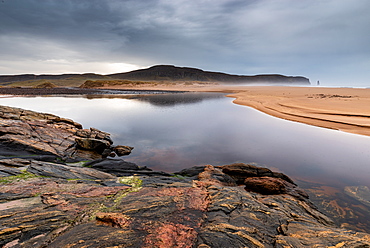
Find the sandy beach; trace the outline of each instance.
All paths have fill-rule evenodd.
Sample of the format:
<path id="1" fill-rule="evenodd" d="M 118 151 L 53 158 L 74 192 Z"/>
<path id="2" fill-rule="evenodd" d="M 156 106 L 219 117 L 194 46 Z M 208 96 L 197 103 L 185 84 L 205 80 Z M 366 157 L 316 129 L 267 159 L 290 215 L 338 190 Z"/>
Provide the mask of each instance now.
<path id="1" fill-rule="evenodd" d="M 235 97 L 234 103 L 249 106 L 266 113 L 281 118 L 316 126 L 338 130 L 351 133 L 370 136 L 370 89 L 338 88 L 306 87 L 249 87 L 244 91 L 229 95 L 231 97 Z"/>
<path id="2" fill-rule="evenodd" d="M 154 86 L 149 86 L 133 87 L 138 89 L 163 90 L 175 90 L 231 93 L 226 96 L 235 98 L 234 103 L 251 107 L 273 116 L 288 120 L 331 129 L 357 134 L 370 136 L 370 89 L 348 88 L 304 87 L 276 86 L 237 86 L 215 85 L 158 85 Z"/>

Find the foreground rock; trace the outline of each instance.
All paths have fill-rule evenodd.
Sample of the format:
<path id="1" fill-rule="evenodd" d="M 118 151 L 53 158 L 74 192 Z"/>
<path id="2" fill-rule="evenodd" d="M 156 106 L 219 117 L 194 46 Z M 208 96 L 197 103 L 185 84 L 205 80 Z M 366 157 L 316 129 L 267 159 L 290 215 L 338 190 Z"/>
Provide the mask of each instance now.
<path id="1" fill-rule="evenodd" d="M 286 175 L 253 165 L 240 163 L 215 167 L 211 165 L 193 167 L 174 174 L 156 171 L 119 159 L 102 158 L 88 162 L 69 163 L 54 161 L 55 156 L 65 155 L 64 146 L 54 147 L 54 137 L 43 141 L 43 137 L 60 134 L 60 129 L 66 132 L 66 122 L 72 131 L 68 132 L 67 141 L 73 143 L 78 132 L 78 137 L 104 140 L 112 144 L 106 133 L 94 129 L 83 130 L 71 121 L 53 121 L 49 123 L 35 119 L 25 122 L 17 115 L 10 117 L 12 112 L 8 110 L 4 123 L 8 123 L 2 127 L 8 134 L 5 145 L 19 147 L 16 139 L 25 141 L 21 146 L 35 155 L 0 159 L 0 246 L 6 248 L 81 247 L 244 247 L 370 247 L 370 234 L 352 231 L 338 227 L 309 201 L 306 193 L 302 190 Z M 349 188 L 347 192 L 365 201 L 368 196 L 368 188 Z M 11 127 L 7 120 L 15 120 L 13 127 L 23 126 L 10 133 Z M 20 130 L 25 130 L 26 123 L 34 128 L 22 134 Z M 55 153 L 50 152 L 44 155 L 49 147 L 54 148 Z M 78 146 L 71 146 L 78 152 Z M 40 146 L 44 149 L 35 149 Z M 111 147 L 106 149 L 115 150 Z"/>
<path id="2" fill-rule="evenodd" d="M 32 161 L 30 165 L 27 170 L 29 172 L 35 175 L 40 176 L 60 178 L 69 179 L 112 179 L 116 178 L 113 175 L 99 171 L 90 168 L 82 167 L 76 167 L 59 164 L 49 163 L 48 162 Z"/>
<path id="3" fill-rule="evenodd" d="M 86 129 L 82 129 L 82 125 L 69 119 L 63 118 L 50 114 L 39 113 L 22 109 L 0 106 L 0 155 L 20 155 L 18 154 L 29 155 L 39 154 L 52 155 L 62 160 L 75 159 L 95 159 L 100 158 L 105 150 L 109 150 L 108 155 L 115 154 L 115 148 L 111 146 L 113 142 L 110 138 L 109 134 L 94 128 Z M 119 149 L 118 155 L 128 155 L 133 148 L 125 146 L 125 152 Z"/>
<path id="4" fill-rule="evenodd" d="M 48 177 L 37 177 L 31 174 L 27 178 L 21 179 L 10 178 L 0 184 L 0 244 L 4 247 L 172 247 L 368 247 L 370 243 L 370 234 L 356 232 L 336 227 L 331 220 L 321 213 L 303 196 L 294 191 L 300 191 L 295 185 L 281 179 L 272 177 L 251 177 L 251 180 L 261 179 L 259 186 L 269 188 L 272 182 L 285 185 L 285 190 L 259 193 L 247 185 L 239 187 L 231 176 L 224 173 L 218 168 L 208 165 L 194 179 L 160 175 L 142 174 L 135 176 L 134 170 L 140 171 L 140 167 L 132 168 L 132 176 L 116 177 L 111 175 L 107 178 L 104 172 L 102 178 L 86 180 L 77 178 L 86 178 L 79 175 L 73 174 L 64 178 Z M 49 170 L 43 164 L 37 171 Z M 76 166 L 70 166 L 71 171 L 76 170 Z"/>

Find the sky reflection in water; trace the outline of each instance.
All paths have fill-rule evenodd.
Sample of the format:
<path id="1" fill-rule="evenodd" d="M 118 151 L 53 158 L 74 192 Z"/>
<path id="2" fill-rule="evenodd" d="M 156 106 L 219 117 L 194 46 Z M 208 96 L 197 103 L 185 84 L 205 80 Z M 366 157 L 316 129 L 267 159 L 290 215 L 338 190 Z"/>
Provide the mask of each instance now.
<path id="1" fill-rule="evenodd" d="M 113 98 L 114 99 L 102 98 L 91 99 L 79 97 L 26 97 L 0 98 L 0 104 L 51 113 L 74 120 L 83 124 L 84 128 L 93 127 L 109 132 L 116 144 L 135 146 L 133 153 L 125 158 L 125 160 L 148 166 L 154 169 L 174 172 L 190 166 L 207 164 L 220 165 L 238 162 L 254 162 L 285 173 L 294 178 L 317 182 L 323 182 L 327 185 L 339 186 L 348 185 L 369 185 L 370 137 L 349 134 L 287 121 L 272 117 L 247 107 L 232 104 L 232 99 L 219 94 L 203 93 L 184 93 L 186 94 L 142 96 L 133 99 Z"/>

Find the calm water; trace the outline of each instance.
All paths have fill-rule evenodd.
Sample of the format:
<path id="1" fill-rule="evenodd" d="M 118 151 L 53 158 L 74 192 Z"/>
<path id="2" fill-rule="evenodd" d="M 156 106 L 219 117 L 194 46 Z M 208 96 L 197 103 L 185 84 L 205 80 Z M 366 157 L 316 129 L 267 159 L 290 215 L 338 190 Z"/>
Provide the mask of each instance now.
<path id="1" fill-rule="evenodd" d="M 231 98 L 226 98 L 222 94 L 204 93 L 187 93 L 171 95 L 157 95 L 137 97 L 133 99 L 117 98 L 50 97 L 17 97 L 0 99 L 0 104 L 51 113 L 80 122 L 85 128 L 94 127 L 110 133 L 116 144 L 135 146 L 133 153 L 124 159 L 141 165 L 145 165 L 155 169 L 174 172 L 186 167 L 205 164 L 220 165 L 237 162 L 254 162 L 285 173 L 294 178 L 324 183 L 331 185 L 370 185 L 369 177 L 370 173 L 370 137 L 349 134 L 282 120 L 262 113 L 250 108 L 233 104 Z"/>
<path id="2" fill-rule="evenodd" d="M 343 193 L 344 186 L 364 185 L 370 187 L 370 166 L 370 137 L 350 134 L 287 121 L 267 115 L 250 108 L 233 104 L 231 99 L 222 94 L 204 93 L 186 93 L 143 96 L 110 96 L 106 99 L 104 96 L 74 97 L 8 97 L 0 98 L 0 104 L 51 113 L 80 122 L 85 128 L 94 127 L 110 133 L 116 144 L 135 146 L 133 153 L 124 159 L 154 169 L 175 172 L 187 167 L 206 164 L 219 165 L 241 162 L 249 163 L 253 162 L 288 175 L 300 185 L 314 193 L 313 200 L 334 216 L 340 215 L 338 223 L 346 222 L 363 230 L 370 230 L 369 209 L 353 199 Z M 337 204 L 341 207 L 336 212 Z"/>

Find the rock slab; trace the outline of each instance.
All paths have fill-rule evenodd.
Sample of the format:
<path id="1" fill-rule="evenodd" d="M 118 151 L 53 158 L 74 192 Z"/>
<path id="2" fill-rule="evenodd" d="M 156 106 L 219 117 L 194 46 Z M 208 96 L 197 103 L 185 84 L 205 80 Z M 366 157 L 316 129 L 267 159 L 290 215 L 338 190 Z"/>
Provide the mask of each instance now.
<path id="1" fill-rule="evenodd" d="M 37 112 L 4 106 L 0 106 L 0 155 L 32 155 L 36 154 L 53 155 L 64 160 L 73 159 L 97 159 L 102 157 L 101 155 L 107 147 L 113 151 L 112 142 L 109 134 L 94 128 L 86 129 L 82 129 L 82 125 L 69 119 L 59 117 L 55 115 Z M 132 147 L 125 146 L 121 149 L 117 146 L 119 156 L 131 154 Z M 121 150 L 126 147 L 125 151 Z"/>

